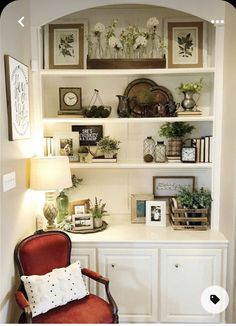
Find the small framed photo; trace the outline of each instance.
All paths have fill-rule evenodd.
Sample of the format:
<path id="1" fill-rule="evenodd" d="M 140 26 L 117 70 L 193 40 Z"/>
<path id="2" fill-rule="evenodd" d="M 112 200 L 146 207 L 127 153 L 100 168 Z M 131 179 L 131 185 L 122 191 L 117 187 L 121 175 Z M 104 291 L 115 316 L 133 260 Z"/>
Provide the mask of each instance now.
<path id="1" fill-rule="evenodd" d="M 164 201 L 147 201 L 146 206 L 146 223 L 147 225 L 156 226 L 166 226 L 166 202 Z"/>
<path id="2" fill-rule="evenodd" d="M 79 132 L 80 146 L 96 146 L 98 142 L 102 137 L 103 139 L 103 126 L 101 125 L 72 125 L 72 131 L 75 132 Z"/>
<path id="3" fill-rule="evenodd" d="M 186 186 L 192 191 L 194 190 L 195 178 L 194 176 L 154 176 L 153 179 L 153 192 L 154 198 L 169 197 L 176 197 L 178 194 L 180 186 Z"/>
<path id="4" fill-rule="evenodd" d="M 10 141 L 30 138 L 30 128 L 29 87 L 29 68 L 24 64 L 13 58 L 8 55 L 4 55 L 5 65 L 6 90 L 7 100 L 8 126 L 8 135 Z"/>
<path id="5" fill-rule="evenodd" d="M 73 87 L 69 88 L 60 87 L 59 90 L 60 110 L 58 111 L 58 115 L 83 115 L 82 101 L 81 88 L 77 88 Z"/>
<path id="6" fill-rule="evenodd" d="M 132 194 L 131 197 L 131 223 L 145 223 L 146 219 L 146 202 L 154 199 L 152 194 Z"/>
<path id="7" fill-rule="evenodd" d="M 81 199 L 83 200 L 78 200 L 70 202 L 69 205 L 69 213 L 70 215 L 87 214 L 89 213 L 90 203 L 89 199 Z"/>
<path id="8" fill-rule="evenodd" d="M 93 229 L 93 219 L 91 214 L 86 214 L 82 213 L 84 214 L 73 214 L 72 217 L 72 225 L 71 230 L 74 231 L 86 230 Z"/>
<path id="9" fill-rule="evenodd" d="M 54 141 L 54 147 L 55 155 L 62 156 L 68 156 L 70 162 L 74 162 L 78 161 L 79 138 L 79 135 L 76 133 L 70 132 L 72 133 L 55 133 L 53 137 Z"/>
<path id="10" fill-rule="evenodd" d="M 84 24 L 50 24 L 49 27 L 49 69 L 84 69 Z"/>
<path id="11" fill-rule="evenodd" d="M 203 22 L 199 21 L 187 22 L 167 22 L 168 40 L 168 68 L 185 68 L 203 67 L 203 55 L 205 43 L 203 39 Z"/>

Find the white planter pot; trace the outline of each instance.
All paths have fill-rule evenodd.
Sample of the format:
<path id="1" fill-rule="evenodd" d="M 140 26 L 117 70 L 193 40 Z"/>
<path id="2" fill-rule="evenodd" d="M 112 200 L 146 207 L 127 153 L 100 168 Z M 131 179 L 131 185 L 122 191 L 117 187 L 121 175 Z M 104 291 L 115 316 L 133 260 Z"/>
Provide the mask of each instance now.
<path id="1" fill-rule="evenodd" d="M 102 218 L 94 218 L 94 228 L 98 228 L 102 226 Z"/>

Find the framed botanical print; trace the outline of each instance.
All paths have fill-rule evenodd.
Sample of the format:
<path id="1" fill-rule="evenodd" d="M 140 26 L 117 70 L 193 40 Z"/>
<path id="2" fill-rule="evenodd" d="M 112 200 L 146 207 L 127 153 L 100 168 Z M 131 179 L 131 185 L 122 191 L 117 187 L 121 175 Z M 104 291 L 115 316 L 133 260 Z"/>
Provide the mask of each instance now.
<path id="1" fill-rule="evenodd" d="M 203 39 L 203 22 L 196 21 L 194 22 L 167 22 L 168 36 L 168 68 L 185 68 L 203 67 L 203 48 L 204 44 Z"/>
<path id="2" fill-rule="evenodd" d="M 131 223 L 145 223 L 146 217 L 146 202 L 153 199 L 153 195 L 151 194 L 132 194 L 131 197 Z"/>
<path id="3" fill-rule="evenodd" d="M 29 67 L 8 55 L 4 55 L 5 65 L 6 88 L 7 98 L 8 122 L 8 132 L 10 141 L 14 140 L 25 139 L 30 137 L 30 133 L 29 92 Z"/>
<path id="4" fill-rule="evenodd" d="M 50 24 L 49 27 L 49 69 L 84 69 L 84 24 Z"/>

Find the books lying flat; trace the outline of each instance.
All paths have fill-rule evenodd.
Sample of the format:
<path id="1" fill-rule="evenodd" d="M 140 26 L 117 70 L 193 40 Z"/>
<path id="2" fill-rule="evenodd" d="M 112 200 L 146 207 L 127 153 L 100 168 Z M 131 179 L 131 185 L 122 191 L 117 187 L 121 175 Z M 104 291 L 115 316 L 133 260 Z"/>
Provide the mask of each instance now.
<path id="1" fill-rule="evenodd" d="M 181 161 L 180 156 L 167 156 L 168 163 L 181 163 Z"/>
<path id="2" fill-rule="evenodd" d="M 198 115 L 202 115 L 202 112 L 200 111 L 179 111 L 178 113 L 177 111 L 177 116 L 191 116 L 195 115 L 193 116 Z"/>
<path id="3" fill-rule="evenodd" d="M 101 158 L 93 158 L 92 161 L 92 163 L 116 163 L 117 161 L 117 159 L 115 158 L 107 158 L 109 159 Z"/>

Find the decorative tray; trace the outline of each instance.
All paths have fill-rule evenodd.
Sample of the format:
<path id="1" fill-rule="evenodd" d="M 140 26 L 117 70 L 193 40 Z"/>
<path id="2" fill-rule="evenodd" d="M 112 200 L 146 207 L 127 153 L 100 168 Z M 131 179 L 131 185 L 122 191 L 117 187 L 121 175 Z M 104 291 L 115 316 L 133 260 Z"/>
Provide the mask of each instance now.
<path id="1" fill-rule="evenodd" d="M 108 225 L 107 222 L 103 221 L 102 226 L 98 228 L 96 228 L 89 230 L 88 229 L 84 230 L 77 231 L 69 230 L 66 232 L 81 234 L 96 233 L 102 231 L 106 229 Z"/>

